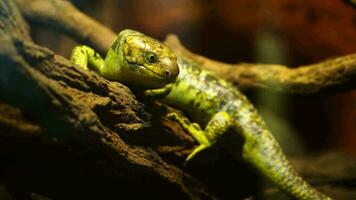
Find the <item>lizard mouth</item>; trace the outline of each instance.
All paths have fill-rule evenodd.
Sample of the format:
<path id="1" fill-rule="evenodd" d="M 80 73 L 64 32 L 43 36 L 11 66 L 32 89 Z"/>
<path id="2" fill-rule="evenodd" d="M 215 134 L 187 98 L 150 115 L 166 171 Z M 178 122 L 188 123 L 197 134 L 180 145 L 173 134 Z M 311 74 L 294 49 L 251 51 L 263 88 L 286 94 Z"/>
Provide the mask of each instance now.
<path id="1" fill-rule="evenodd" d="M 139 69 L 148 71 L 157 76 L 163 79 L 167 79 L 167 76 L 163 74 L 160 74 L 147 67 L 143 65 L 140 65 L 136 63 L 129 63 L 129 62 L 127 63 L 133 67 L 131 68 L 136 68 L 136 69 L 140 68 Z"/>
<path id="2" fill-rule="evenodd" d="M 147 67 L 143 65 L 141 65 L 134 63 L 129 63 L 128 61 L 129 65 L 130 65 L 134 68 L 139 68 L 150 71 L 152 73 L 164 79 L 168 78 L 166 76 L 166 75 L 158 73 Z"/>
<path id="3" fill-rule="evenodd" d="M 147 70 L 148 70 L 153 73 L 163 78 L 166 78 L 166 76 L 162 74 L 160 74 L 147 67 L 143 66 L 145 65 L 141 65 L 139 66 Z"/>

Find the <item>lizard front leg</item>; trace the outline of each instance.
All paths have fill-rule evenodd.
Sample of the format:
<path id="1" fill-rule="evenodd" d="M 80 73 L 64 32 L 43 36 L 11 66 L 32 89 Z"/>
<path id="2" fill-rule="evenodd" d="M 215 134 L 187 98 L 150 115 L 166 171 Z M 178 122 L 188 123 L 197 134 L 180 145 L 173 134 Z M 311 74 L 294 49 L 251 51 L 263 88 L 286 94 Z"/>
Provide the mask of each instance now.
<path id="1" fill-rule="evenodd" d="M 200 128 L 199 124 L 195 123 L 191 123 L 187 118 L 179 116 L 177 113 L 170 113 L 167 115 L 169 118 L 174 120 L 181 124 L 184 129 L 193 136 L 193 137 L 200 145 L 190 153 L 186 160 L 186 162 L 190 160 L 198 153 L 214 144 L 221 135 L 227 131 L 232 124 L 231 116 L 225 112 L 217 112 L 211 119 L 208 123 L 204 131 Z"/>
<path id="2" fill-rule="evenodd" d="M 155 89 L 145 90 L 144 93 L 145 96 L 151 98 L 159 99 L 164 97 L 169 94 L 172 89 L 173 85 L 172 82 L 171 84 L 167 84 L 167 85 L 161 88 Z"/>
<path id="3" fill-rule="evenodd" d="M 84 69 L 88 69 L 88 65 L 89 66 L 100 74 L 102 74 L 103 68 L 104 70 L 105 63 L 101 56 L 97 53 L 91 48 L 87 46 L 83 45 L 79 46 L 77 46 L 73 49 L 71 57 L 71 62 L 76 65 Z"/>

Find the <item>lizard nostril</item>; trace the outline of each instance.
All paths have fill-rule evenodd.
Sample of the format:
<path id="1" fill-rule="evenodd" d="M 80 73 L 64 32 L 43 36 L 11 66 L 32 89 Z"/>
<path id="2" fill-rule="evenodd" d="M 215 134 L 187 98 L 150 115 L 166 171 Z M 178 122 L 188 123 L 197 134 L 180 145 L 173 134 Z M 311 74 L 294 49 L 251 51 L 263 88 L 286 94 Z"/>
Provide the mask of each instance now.
<path id="1" fill-rule="evenodd" d="M 170 71 L 166 70 L 165 73 L 166 76 L 170 76 L 171 72 L 170 74 Z"/>

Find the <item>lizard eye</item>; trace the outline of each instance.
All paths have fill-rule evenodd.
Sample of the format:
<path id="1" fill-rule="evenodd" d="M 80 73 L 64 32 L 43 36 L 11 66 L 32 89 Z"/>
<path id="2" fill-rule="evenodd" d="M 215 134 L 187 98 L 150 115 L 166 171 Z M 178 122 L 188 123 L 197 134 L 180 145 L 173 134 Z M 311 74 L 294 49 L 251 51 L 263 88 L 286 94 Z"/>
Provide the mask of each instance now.
<path id="1" fill-rule="evenodd" d="M 156 63 L 157 62 L 157 58 L 155 53 L 151 52 L 149 52 L 146 57 L 146 59 L 149 63 L 153 64 L 151 63 Z"/>

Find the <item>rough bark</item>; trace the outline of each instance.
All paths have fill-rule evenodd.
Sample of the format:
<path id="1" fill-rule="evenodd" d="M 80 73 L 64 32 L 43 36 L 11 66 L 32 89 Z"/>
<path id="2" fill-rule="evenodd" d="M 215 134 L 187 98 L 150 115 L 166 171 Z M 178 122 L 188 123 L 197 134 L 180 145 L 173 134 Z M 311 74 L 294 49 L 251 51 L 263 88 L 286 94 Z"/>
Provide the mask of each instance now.
<path id="1" fill-rule="evenodd" d="M 205 196 L 212 197 L 201 183 L 185 172 L 171 164 L 164 161 L 155 151 L 148 147 L 135 145 L 135 140 L 140 140 L 139 137 L 128 139 L 129 143 L 122 138 L 125 133 L 137 134 L 146 130 L 150 114 L 146 112 L 142 103 L 138 102 L 128 88 L 116 82 L 110 82 L 91 72 L 79 69 L 72 65 L 69 61 L 47 49 L 34 44 L 29 37 L 27 26 L 13 2 L 9 0 L 0 1 L 0 41 L 1 45 L 0 52 L 0 97 L 3 102 L 0 107 L 2 112 L 0 119 L 0 124 L 4 129 L 0 133 L 2 152 L 7 152 L 6 148 L 9 141 L 13 142 L 15 138 L 37 138 L 36 144 L 43 145 L 42 141 L 52 141 L 56 137 L 59 144 L 69 139 L 84 145 L 86 149 L 93 150 L 93 149 L 109 159 L 108 164 L 114 168 L 114 175 L 134 184 L 139 183 L 148 188 L 137 188 L 138 195 L 143 191 L 158 195 L 170 196 L 175 194 L 180 197 L 196 199 Z M 160 187 L 155 188 L 149 187 L 152 182 L 164 188 L 163 192 Z M 14 144 L 21 149 L 21 139 L 15 140 Z M 13 151 L 17 151 L 13 146 L 9 145 Z"/>
<path id="2" fill-rule="evenodd" d="M 63 194 L 67 184 L 80 189 L 73 180 L 57 181 L 61 176 L 70 177 L 84 169 L 90 168 L 80 182 L 87 191 L 78 190 L 89 195 L 93 193 L 87 187 L 96 190 L 98 185 L 111 185 L 99 199 L 106 198 L 105 193 L 117 194 L 117 198 L 127 195 L 131 197 L 157 197 L 175 199 L 188 199 L 214 198 L 210 191 L 218 192 L 221 197 L 236 197 L 236 193 L 247 188 L 246 182 L 253 178 L 244 179 L 234 175 L 242 173 L 235 166 L 235 161 L 220 160 L 212 165 L 198 166 L 193 177 L 178 167 L 193 144 L 192 138 L 184 134 L 180 126 L 161 117 L 168 108 L 153 103 L 154 110 L 159 114 L 150 117 L 146 107 L 136 99 L 129 89 L 118 83 L 110 82 L 93 73 L 75 68 L 69 61 L 47 49 L 34 44 L 29 37 L 27 26 L 11 0 L 2 0 L 0 4 L 0 155 L 0 167 L 13 163 L 12 167 L 25 173 L 11 172 L 10 167 L 0 170 L 7 173 L 0 176 L 0 194 L 12 195 L 17 192 L 13 189 L 23 182 L 23 188 L 27 190 L 35 188 L 33 179 L 38 179 L 45 174 L 51 177 L 49 183 L 60 182 L 57 186 L 61 188 L 57 195 Z M 168 38 L 167 42 L 176 52 L 194 60 L 206 68 L 215 70 L 236 84 L 246 89 L 265 88 L 292 93 L 307 94 L 328 91 L 339 91 L 349 88 L 354 88 L 352 78 L 355 74 L 354 55 L 298 69 L 288 69 L 283 66 L 260 67 L 266 65 L 243 64 L 234 66 L 210 60 L 185 50 L 178 42 Z M 114 33 L 78 11 L 65 1 L 47 0 L 36 0 L 27 5 L 26 1 L 16 0 L 24 14 L 33 21 L 61 30 L 103 52 L 111 45 Z M 298 161 L 294 163 L 302 174 L 312 180 L 316 177 L 316 181 L 320 187 L 326 186 L 327 191 L 339 186 L 341 181 L 355 180 L 352 167 L 343 167 L 330 170 L 322 174 L 309 167 L 298 167 Z M 341 166 L 355 166 L 352 157 L 345 160 L 332 161 L 319 165 L 318 169 L 340 162 Z M 290 82 L 299 77 L 302 78 L 314 71 L 316 80 L 326 85 L 306 81 Z M 282 195 L 281 199 L 289 199 L 273 189 L 265 192 L 267 196 Z M 313 166 L 317 159 L 305 159 L 299 163 Z M 48 199 L 40 194 L 30 194 L 32 199 Z M 295 74 L 285 80 L 280 77 L 282 73 Z M 276 87 L 272 82 L 276 79 L 286 85 Z M 199 181 L 194 177 L 198 177 L 209 185 L 209 189 Z M 61 199 L 80 199 L 84 196 L 67 197 Z M 111 177 L 104 181 L 94 175 Z M 46 191 L 46 182 L 39 185 Z M 341 175 L 329 172 L 341 171 Z M 10 156 L 16 157 L 19 161 L 14 161 Z M 341 76 L 332 77 L 335 72 Z M 226 180 L 235 181 L 232 185 Z M 327 179 L 320 179 L 327 176 L 331 176 Z M 354 194 L 348 191 L 345 195 Z M 353 161 L 350 165 L 345 161 Z M 10 185 L 14 179 L 16 184 Z M 342 176 L 349 173 L 348 177 Z"/>

